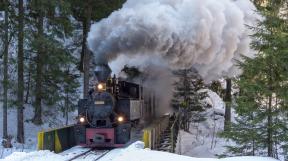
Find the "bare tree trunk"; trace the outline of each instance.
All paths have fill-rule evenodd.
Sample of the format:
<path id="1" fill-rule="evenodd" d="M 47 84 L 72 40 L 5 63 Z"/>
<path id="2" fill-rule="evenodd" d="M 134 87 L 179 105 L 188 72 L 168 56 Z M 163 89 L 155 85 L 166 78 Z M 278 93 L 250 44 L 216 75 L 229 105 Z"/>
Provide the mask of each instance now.
<path id="1" fill-rule="evenodd" d="M 17 111 L 17 141 L 20 143 L 24 143 L 24 119 L 23 115 L 24 103 L 24 98 L 23 100 L 24 94 L 24 75 L 23 77 L 24 69 L 24 56 L 23 45 L 24 33 L 23 28 L 24 30 L 24 13 L 23 0 L 19 0 L 19 11 L 18 20 L 19 24 L 18 29 L 18 86 L 17 97 L 18 103 L 17 101 L 18 106 Z"/>
<path id="2" fill-rule="evenodd" d="M 68 117 L 69 113 L 69 93 L 67 90 L 66 94 L 65 103 L 65 112 L 66 126 L 68 125 L 68 121 L 69 117 L 68 119 L 69 115 Z"/>
<path id="3" fill-rule="evenodd" d="M 4 72 L 3 87 L 3 139 L 6 140 L 7 140 L 8 136 L 7 127 L 7 117 L 8 99 L 8 78 L 8 51 L 9 47 L 8 32 L 8 0 L 5 0 L 5 32 L 4 54 L 3 56 L 4 60 L 3 64 L 4 68 Z"/>
<path id="4" fill-rule="evenodd" d="M 43 13 L 41 10 L 42 6 L 41 1 L 37 1 L 38 9 L 37 11 L 39 15 L 37 19 L 37 27 L 38 33 L 37 37 L 38 41 L 42 42 L 42 43 L 39 43 L 37 55 L 36 60 L 36 87 L 35 91 L 36 95 L 35 102 L 35 112 L 33 120 L 34 124 L 38 125 L 42 124 L 42 104 L 41 106 L 42 100 L 42 84 L 43 80 L 42 76 L 44 51 L 43 51 L 43 33 L 44 35 L 43 26 Z"/>
<path id="5" fill-rule="evenodd" d="M 252 156 L 255 156 L 255 140 L 253 138 L 252 145 Z"/>
<path id="6" fill-rule="evenodd" d="M 30 90 L 30 88 L 31 84 L 30 86 L 31 80 L 31 75 L 32 65 L 31 60 L 29 64 L 29 67 L 28 71 L 29 69 L 28 74 L 27 87 L 26 91 L 25 102 L 27 104 L 29 100 Z"/>
<path id="7" fill-rule="evenodd" d="M 272 123 L 272 96 L 273 95 L 269 96 L 269 102 L 267 112 L 268 112 L 267 125 L 267 135 L 268 133 L 267 141 L 268 147 L 267 152 L 268 150 L 268 155 L 269 157 L 273 157 L 273 141 L 272 136 L 273 138 L 272 134 L 273 136 Z"/>
<path id="8" fill-rule="evenodd" d="M 225 131 L 229 130 L 231 122 L 231 112 L 232 96 L 231 92 L 232 90 L 232 80 L 230 79 L 226 79 L 226 89 L 225 100 L 226 104 L 225 109 L 225 114 L 224 129 Z"/>
<path id="9" fill-rule="evenodd" d="M 267 114 L 267 147 L 267 152 L 269 157 L 274 157 L 273 154 L 273 141 L 274 143 L 273 136 L 273 127 L 272 108 L 273 104 L 272 106 L 273 88 L 273 71 L 272 64 L 270 62 L 273 62 L 271 61 L 269 62 L 268 62 L 270 68 L 269 73 L 269 82 L 268 87 L 271 93 L 269 94 L 268 99 L 268 106 L 266 110 Z M 273 59 L 272 57 L 271 59 Z"/>
<path id="10" fill-rule="evenodd" d="M 90 62 L 90 52 L 87 45 L 87 40 L 88 34 L 90 27 L 91 16 L 92 10 L 92 6 L 90 5 L 90 1 L 88 0 L 87 3 L 87 10 L 85 12 L 85 20 L 83 22 L 83 39 L 82 43 L 83 59 L 84 77 L 84 88 L 83 95 L 84 93 L 84 98 L 86 98 L 88 97 L 89 85 L 89 80 Z"/>

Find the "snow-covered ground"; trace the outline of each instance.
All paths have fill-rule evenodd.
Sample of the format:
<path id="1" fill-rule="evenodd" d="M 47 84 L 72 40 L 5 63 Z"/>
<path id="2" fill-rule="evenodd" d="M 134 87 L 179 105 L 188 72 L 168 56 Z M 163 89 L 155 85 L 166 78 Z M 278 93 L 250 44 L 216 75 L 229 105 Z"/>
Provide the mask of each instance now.
<path id="1" fill-rule="evenodd" d="M 2 140 L 3 119 L 2 118 L 3 112 L 2 103 L 0 102 L 0 135 L 0 159 L 14 152 L 28 152 L 35 151 L 37 147 L 37 133 L 40 131 L 62 126 L 65 124 L 65 120 L 62 115 L 61 113 L 57 114 L 52 117 L 52 113 L 56 110 L 53 111 L 53 109 L 49 110 L 49 108 L 44 108 L 44 113 L 48 116 L 44 116 L 43 119 L 44 124 L 40 126 L 37 126 L 30 122 L 33 116 L 33 109 L 32 107 L 27 105 L 24 112 L 24 116 L 25 124 L 24 122 L 25 130 L 25 144 L 20 144 L 16 142 L 17 130 L 17 110 L 15 109 L 8 109 L 8 135 L 10 135 L 14 138 L 12 140 L 13 148 L 4 149 L 1 144 Z M 69 118 L 69 123 L 73 123 L 73 118 L 75 118 L 76 114 L 76 113 L 71 112 Z"/>
<path id="2" fill-rule="evenodd" d="M 106 155 L 99 161 L 277 161 L 271 158 L 251 157 L 240 157 L 220 159 L 210 158 L 197 158 L 180 155 L 170 153 L 155 151 L 143 148 L 144 144 L 141 142 L 137 142 L 124 149 L 116 149 L 111 151 Z M 36 152 L 32 152 L 28 153 L 22 152 L 16 152 L 12 155 L 9 156 L 4 159 L 0 160 L 1 161 L 63 161 L 68 159 L 67 156 L 59 154 L 52 153 L 48 151 L 40 151 Z M 96 158 L 86 157 L 83 161 L 91 161 Z"/>
<path id="3" fill-rule="evenodd" d="M 206 120 L 199 123 L 191 123 L 189 132 L 180 131 L 180 132 L 176 149 L 177 154 L 168 153 L 144 149 L 143 142 L 137 142 L 124 149 L 115 149 L 111 151 L 100 160 L 102 161 L 176 161 L 174 160 L 183 161 L 274 161 L 276 159 L 256 157 L 240 157 L 217 159 L 217 155 L 225 154 L 225 145 L 232 144 L 218 137 L 217 133 L 222 131 L 223 129 L 225 105 L 222 99 L 214 92 L 207 90 L 209 96 L 205 101 L 213 106 L 206 111 Z M 36 147 L 36 136 L 38 131 L 61 125 L 65 121 L 61 117 L 57 118 L 45 118 L 45 124 L 42 126 L 36 126 L 28 122 L 25 123 L 26 133 L 26 141 L 25 145 L 21 145 L 14 143 L 12 149 L 4 149 L 0 147 L 0 161 L 62 161 L 67 160 L 80 153 L 86 150 L 80 147 L 75 147 L 59 154 L 48 151 L 35 151 Z M 9 114 L 8 118 L 10 127 L 16 127 L 16 110 L 9 110 Z M 91 153 L 83 158 L 78 159 L 78 161 L 93 161 L 100 155 L 96 153 Z M 27 119 L 33 116 L 31 108 L 26 108 Z M 15 139 L 16 133 L 16 128 L 9 128 L 9 132 Z M 0 129 L 2 129 L 2 120 L 0 120 Z M 70 122 L 73 122 L 72 116 L 70 120 Z M 0 115 L 2 115 L 2 111 L 0 111 Z M 13 151 L 14 153 L 9 156 Z M 75 115 L 72 112 L 71 115 Z"/>
<path id="4" fill-rule="evenodd" d="M 225 145 L 232 144 L 223 139 L 218 137 L 217 134 L 223 130 L 225 108 L 225 104 L 221 98 L 214 92 L 210 90 L 207 90 L 207 94 L 210 96 L 204 101 L 213 106 L 205 112 L 206 117 L 205 121 L 198 123 L 191 123 L 190 126 L 189 132 L 180 131 L 180 133 L 178 137 L 178 141 L 176 150 L 178 154 L 194 157 L 202 157 L 217 158 L 217 155 L 221 155 L 221 154 L 225 153 Z"/>

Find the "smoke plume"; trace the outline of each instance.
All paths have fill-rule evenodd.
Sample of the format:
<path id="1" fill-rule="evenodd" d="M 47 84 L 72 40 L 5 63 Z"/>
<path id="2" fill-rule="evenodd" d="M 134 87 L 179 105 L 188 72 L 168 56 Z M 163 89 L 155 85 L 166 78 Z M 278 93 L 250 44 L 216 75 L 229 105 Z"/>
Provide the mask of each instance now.
<path id="1" fill-rule="evenodd" d="M 116 59 L 121 55 L 127 55 L 128 58 L 138 55 L 148 55 L 153 61 L 154 57 L 163 59 L 168 62 L 170 68 L 175 69 L 192 67 L 196 68 L 203 78 L 209 80 L 217 78 L 226 75 L 233 75 L 237 74 L 233 68 L 234 63 L 234 59 L 239 59 L 241 54 L 248 56 L 252 56 L 249 48 L 250 40 L 249 34 L 252 32 L 245 25 L 253 25 L 257 16 L 254 12 L 255 8 L 249 0 L 180 0 L 128 0 L 121 9 L 112 13 L 108 18 L 104 19 L 99 22 L 92 25 L 88 38 L 88 42 L 90 49 L 95 53 L 95 62 L 109 62 Z M 140 58 L 138 65 L 142 63 Z"/>
<path id="2" fill-rule="evenodd" d="M 149 69 L 152 75 L 158 77 L 159 82 L 165 82 L 171 74 L 163 74 L 163 78 L 159 75 L 154 73 L 160 72 L 154 68 L 160 67 L 168 72 L 172 70 L 184 68 L 195 68 L 206 82 L 215 79 L 225 76 L 233 76 L 239 74 L 240 70 L 235 67 L 235 59 L 240 59 L 242 55 L 252 57 L 253 53 L 249 46 L 251 41 L 250 34 L 252 33 L 247 26 L 253 26 L 258 18 L 253 4 L 248 0 L 127 0 L 122 8 L 112 13 L 109 17 L 98 22 L 92 25 L 87 41 L 90 48 L 93 52 L 96 63 L 110 63 L 115 74 L 119 72 L 125 64 L 137 66 L 145 70 Z M 153 66 L 154 70 L 150 68 Z"/>

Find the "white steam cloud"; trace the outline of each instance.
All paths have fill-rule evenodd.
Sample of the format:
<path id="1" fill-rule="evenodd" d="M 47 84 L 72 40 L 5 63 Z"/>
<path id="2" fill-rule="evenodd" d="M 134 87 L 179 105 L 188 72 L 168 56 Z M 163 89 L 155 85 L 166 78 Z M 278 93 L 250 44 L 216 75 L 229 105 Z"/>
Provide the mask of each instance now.
<path id="1" fill-rule="evenodd" d="M 155 58 L 164 60 L 168 62 L 170 68 L 174 69 L 194 67 L 205 80 L 210 80 L 218 78 L 222 76 L 230 76 L 238 73 L 237 68 L 234 69 L 235 59 L 239 59 L 241 54 L 248 56 L 252 56 L 249 46 L 251 40 L 249 36 L 251 32 L 245 25 L 252 25 L 256 22 L 257 14 L 253 11 L 257 10 L 249 0 L 150 0 L 128 0 L 121 9 L 112 13 L 108 18 L 104 19 L 99 22 L 92 25 L 88 38 L 88 42 L 90 49 L 95 53 L 95 61 L 99 63 L 115 61 L 116 64 L 120 55 L 124 55 L 128 58 L 136 56 L 149 56 L 152 60 Z M 138 65 L 143 64 L 139 58 Z"/>
<path id="2" fill-rule="evenodd" d="M 239 60 L 242 55 L 252 57 L 253 53 L 250 49 L 251 35 L 252 33 L 247 26 L 254 26 L 260 17 L 255 13 L 256 9 L 250 0 L 128 0 L 121 9 L 112 13 L 109 17 L 98 22 L 91 26 L 91 30 L 87 39 L 89 47 L 94 54 L 96 63 L 109 63 L 114 73 L 118 74 L 125 64 L 136 66 L 146 73 L 150 74 L 145 86 L 150 86 L 156 90 L 156 94 L 160 97 L 161 102 L 160 111 L 165 112 L 172 96 L 173 90 L 172 84 L 174 80 L 170 70 L 185 68 L 195 68 L 206 82 L 225 76 L 233 76 L 241 73 L 235 66 L 235 59 Z"/>

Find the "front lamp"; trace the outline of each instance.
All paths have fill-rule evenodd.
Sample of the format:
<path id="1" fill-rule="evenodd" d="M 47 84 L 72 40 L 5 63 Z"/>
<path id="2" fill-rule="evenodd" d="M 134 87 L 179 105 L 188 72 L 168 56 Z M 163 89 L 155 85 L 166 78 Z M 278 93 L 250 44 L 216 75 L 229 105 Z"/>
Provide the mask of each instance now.
<path id="1" fill-rule="evenodd" d="M 121 123 L 124 121 L 124 117 L 122 116 L 118 116 L 117 120 L 120 124 Z"/>
<path id="2" fill-rule="evenodd" d="M 99 90 L 103 90 L 103 88 L 104 88 L 102 84 L 98 84 L 97 89 Z"/>
<path id="3" fill-rule="evenodd" d="M 100 83 L 96 86 L 98 92 L 99 91 L 105 91 L 106 89 L 106 84 L 104 83 Z"/>
<path id="4" fill-rule="evenodd" d="M 86 120 L 84 116 L 80 116 L 80 117 L 79 119 L 80 123 L 85 123 L 85 119 Z"/>

